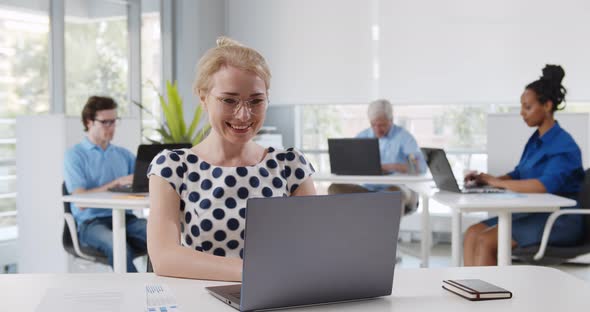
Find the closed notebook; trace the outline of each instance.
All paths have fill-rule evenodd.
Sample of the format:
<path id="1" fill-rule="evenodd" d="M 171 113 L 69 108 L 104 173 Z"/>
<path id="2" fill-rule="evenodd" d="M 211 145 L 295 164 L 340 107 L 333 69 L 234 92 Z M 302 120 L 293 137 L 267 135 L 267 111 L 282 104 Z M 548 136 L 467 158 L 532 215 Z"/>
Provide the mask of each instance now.
<path id="1" fill-rule="evenodd" d="M 460 296 L 466 299 L 473 301 L 503 299 L 507 299 L 512 298 L 512 293 L 507 290 L 479 279 L 465 279 L 461 280 L 443 280 L 443 288 Z"/>

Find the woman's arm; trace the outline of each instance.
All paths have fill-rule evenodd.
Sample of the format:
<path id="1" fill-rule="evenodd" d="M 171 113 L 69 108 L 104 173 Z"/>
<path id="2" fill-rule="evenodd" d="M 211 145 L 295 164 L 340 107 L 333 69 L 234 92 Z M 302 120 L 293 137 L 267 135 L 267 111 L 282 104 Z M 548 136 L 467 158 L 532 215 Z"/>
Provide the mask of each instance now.
<path id="1" fill-rule="evenodd" d="M 153 175 L 149 178 L 150 200 L 150 211 L 147 228 L 147 239 L 149 255 L 156 274 L 165 276 L 212 280 L 231 281 L 241 281 L 242 275 L 242 259 L 216 256 L 181 246 L 180 241 L 180 219 L 179 210 L 180 200 L 178 196 L 166 180 L 161 177 Z"/>
<path id="2" fill-rule="evenodd" d="M 484 183 L 491 186 L 496 187 L 502 188 L 510 190 L 514 192 L 525 193 L 546 193 L 547 191 L 544 185 L 537 179 L 512 180 L 510 176 L 506 175 L 498 177 L 491 176 L 491 175 L 482 173 L 479 176 L 478 180 L 480 180 Z"/>
<path id="3" fill-rule="evenodd" d="M 312 177 L 308 177 L 295 191 L 291 196 L 312 196 L 317 194 L 314 183 Z"/>

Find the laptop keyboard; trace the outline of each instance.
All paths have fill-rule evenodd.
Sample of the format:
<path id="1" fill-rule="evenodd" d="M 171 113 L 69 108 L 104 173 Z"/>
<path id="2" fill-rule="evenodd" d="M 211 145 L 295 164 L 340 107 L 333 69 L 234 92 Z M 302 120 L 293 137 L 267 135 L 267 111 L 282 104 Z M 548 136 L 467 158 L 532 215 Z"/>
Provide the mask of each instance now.
<path id="1" fill-rule="evenodd" d="M 119 192 L 130 193 L 134 191 L 132 187 L 132 184 L 127 184 L 125 185 L 121 185 L 107 189 L 110 191 L 113 192 Z"/>
<path id="2" fill-rule="evenodd" d="M 471 193 L 480 193 L 484 194 L 495 193 L 505 193 L 506 191 L 505 189 L 495 188 L 467 188 L 462 192 Z"/>

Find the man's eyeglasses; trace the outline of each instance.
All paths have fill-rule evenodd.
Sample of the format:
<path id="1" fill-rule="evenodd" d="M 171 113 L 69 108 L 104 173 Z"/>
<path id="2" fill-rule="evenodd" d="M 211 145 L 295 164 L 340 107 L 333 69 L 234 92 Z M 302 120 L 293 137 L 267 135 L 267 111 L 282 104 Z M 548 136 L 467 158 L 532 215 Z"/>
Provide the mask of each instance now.
<path id="1" fill-rule="evenodd" d="M 94 121 L 101 123 L 102 125 L 106 127 L 110 127 L 116 125 L 120 119 L 121 118 L 116 118 L 114 119 L 106 119 L 102 120 L 98 119 L 94 119 Z"/>
<path id="2" fill-rule="evenodd" d="M 259 115 L 265 111 L 268 100 L 262 97 L 247 99 L 244 100 L 237 97 L 215 97 L 222 105 L 222 110 L 227 114 L 237 115 L 241 108 L 247 109 L 248 112 L 253 115 Z"/>

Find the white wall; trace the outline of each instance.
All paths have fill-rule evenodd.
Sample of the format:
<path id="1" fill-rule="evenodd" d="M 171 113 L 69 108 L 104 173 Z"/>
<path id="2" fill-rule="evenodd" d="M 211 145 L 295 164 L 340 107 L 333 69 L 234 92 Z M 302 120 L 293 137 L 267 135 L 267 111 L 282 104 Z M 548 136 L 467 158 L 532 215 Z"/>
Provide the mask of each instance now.
<path id="1" fill-rule="evenodd" d="M 226 8 L 226 0 L 176 0 L 174 10 L 175 26 L 175 45 L 174 49 L 175 65 L 174 71 L 178 84 L 180 95 L 184 102 L 186 121 L 191 122 L 196 107 L 198 103 L 198 97 L 193 94 L 192 87 L 196 72 L 196 65 L 201 56 L 210 48 L 215 47 L 215 41 L 217 37 L 225 34 L 226 24 L 225 16 Z"/>
<path id="2" fill-rule="evenodd" d="M 586 40 L 590 26 L 590 2 L 583 0 L 567 0 L 558 2 L 549 0 L 502 0 L 494 1 L 472 0 L 450 0 L 446 1 L 416 0 L 412 1 L 380 1 L 380 20 L 383 33 L 380 54 L 383 73 L 380 86 L 381 94 L 397 102 L 442 103 L 517 103 L 524 86 L 540 76 L 542 67 L 547 63 L 561 64 L 567 73 L 564 83 L 569 89 L 569 101 L 590 100 L 590 88 L 586 87 L 590 76 L 590 40 Z"/>
<path id="3" fill-rule="evenodd" d="M 261 0 L 248 1 L 230 0 L 228 8 L 228 35 L 258 50 L 267 59 L 273 75 L 270 95 L 272 104 L 331 103 L 364 103 L 371 99 L 373 90 L 371 25 L 372 13 L 371 1 L 309 0 L 283 1 Z"/>
<path id="4" fill-rule="evenodd" d="M 250 1 L 228 0 L 228 34 L 261 51 L 267 58 L 274 73 L 271 100 L 276 104 L 325 103 L 364 103 L 375 97 L 391 98 L 395 103 L 428 104 L 517 104 L 524 85 L 540 77 L 542 67 L 547 63 L 562 64 L 567 72 L 564 83 L 570 90 L 568 100 L 573 101 L 590 101 L 590 90 L 587 86 L 590 76 L 590 40 L 586 40 L 590 26 L 590 1 L 582 0 L 517 0 L 450 0 L 446 1 L 426 0 L 405 1 L 401 0 L 327 0 L 323 1 L 303 0 L 256 0 Z M 374 24 L 379 28 L 379 41 L 373 41 L 371 29 Z M 378 62 L 377 71 L 373 70 L 374 62 Z"/>

